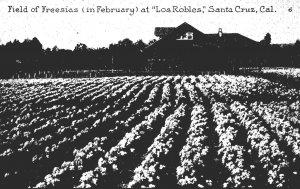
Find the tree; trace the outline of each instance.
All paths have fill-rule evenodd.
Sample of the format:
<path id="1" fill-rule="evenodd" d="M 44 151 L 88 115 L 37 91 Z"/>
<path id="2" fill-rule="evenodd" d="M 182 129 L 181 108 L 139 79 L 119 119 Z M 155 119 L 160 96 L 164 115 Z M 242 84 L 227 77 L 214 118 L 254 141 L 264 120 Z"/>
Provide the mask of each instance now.
<path id="1" fill-rule="evenodd" d="M 39 40 L 35 37 L 31 40 L 32 49 L 33 48 L 38 51 L 44 50 L 43 49 L 43 47 Z"/>
<path id="2" fill-rule="evenodd" d="M 59 50 L 59 49 L 56 45 L 52 48 L 52 52 L 58 52 Z"/>
<path id="3" fill-rule="evenodd" d="M 24 66 L 23 69 L 30 72 L 35 70 L 39 70 L 41 65 L 40 63 L 44 53 L 43 47 L 39 40 L 35 37 L 31 40 L 26 38 L 22 44 L 22 47 L 20 51 L 21 55 L 22 58 L 24 62 Z"/>
<path id="4" fill-rule="evenodd" d="M 76 45 L 73 51 L 73 58 L 71 67 L 77 69 L 88 69 L 90 67 L 89 64 L 90 63 L 88 59 L 89 52 L 87 47 L 88 46 L 82 43 L 80 43 Z"/>
<path id="5" fill-rule="evenodd" d="M 297 39 L 294 45 L 294 57 L 295 55 L 294 60 L 295 64 L 294 66 L 300 67 L 300 40 L 298 39 Z"/>
<path id="6" fill-rule="evenodd" d="M 298 49 L 299 48 L 300 50 L 300 40 L 298 39 L 297 39 L 294 46 Z"/>
<path id="7" fill-rule="evenodd" d="M 118 42 L 118 46 L 121 47 L 128 48 L 133 46 L 133 43 L 130 39 L 126 38 L 125 39 Z"/>
<path id="8" fill-rule="evenodd" d="M 271 34 L 269 33 L 267 33 L 264 38 L 264 39 L 259 42 L 264 46 L 269 46 L 271 43 Z"/>
<path id="9" fill-rule="evenodd" d="M 83 44 L 84 43 L 80 43 L 76 45 L 74 51 L 81 51 L 82 52 L 87 50 L 87 45 Z"/>
<path id="10" fill-rule="evenodd" d="M 134 43 L 134 46 L 140 51 L 145 49 L 147 45 L 140 39 L 139 41 L 138 39 L 138 41 Z"/>
<path id="11" fill-rule="evenodd" d="M 262 55 L 262 60 L 263 61 L 259 62 L 258 68 L 259 66 L 259 70 L 261 70 L 263 66 L 265 66 L 271 61 L 267 61 L 270 59 L 270 52 L 271 48 L 270 50 L 271 44 L 270 46 L 271 40 L 271 34 L 269 33 L 267 33 L 264 38 L 264 39 L 260 41 L 261 47 L 262 47 L 261 51 Z"/>

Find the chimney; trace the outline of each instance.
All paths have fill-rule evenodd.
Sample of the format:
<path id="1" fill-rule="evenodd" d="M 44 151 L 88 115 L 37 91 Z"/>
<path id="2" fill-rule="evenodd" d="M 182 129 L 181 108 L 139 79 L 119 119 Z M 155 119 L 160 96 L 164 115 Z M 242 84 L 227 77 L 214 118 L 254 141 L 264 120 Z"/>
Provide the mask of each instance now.
<path id="1" fill-rule="evenodd" d="M 220 38 L 221 37 L 222 37 L 223 32 L 222 34 L 222 28 L 219 28 L 218 34 Z"/>

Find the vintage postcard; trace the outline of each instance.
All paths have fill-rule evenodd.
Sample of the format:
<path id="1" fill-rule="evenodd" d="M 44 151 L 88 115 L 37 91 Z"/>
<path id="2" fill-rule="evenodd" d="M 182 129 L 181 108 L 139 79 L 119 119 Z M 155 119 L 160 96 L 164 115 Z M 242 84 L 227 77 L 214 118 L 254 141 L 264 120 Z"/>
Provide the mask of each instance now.
<path id="1" fill-rule="evenodd" d="M 182 187 L 205 188 L 298 188 L 300 183 L 300 5 L 298 0 L 203 0 L 199 1 L 187 0 L 42 0 L 0 0 L 0 188 L 156 188 L 178 188 Z"/>

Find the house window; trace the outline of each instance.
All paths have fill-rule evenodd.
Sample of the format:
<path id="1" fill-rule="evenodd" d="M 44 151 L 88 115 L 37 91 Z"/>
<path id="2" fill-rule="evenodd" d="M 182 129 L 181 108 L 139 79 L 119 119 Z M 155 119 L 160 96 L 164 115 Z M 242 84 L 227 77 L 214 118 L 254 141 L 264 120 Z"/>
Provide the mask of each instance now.
<path id="1" fill-rule="evenodd" d="M 178 37 L 177 40 L 193 40 L 193 32 L 186 32 L 186 33 Z"/>

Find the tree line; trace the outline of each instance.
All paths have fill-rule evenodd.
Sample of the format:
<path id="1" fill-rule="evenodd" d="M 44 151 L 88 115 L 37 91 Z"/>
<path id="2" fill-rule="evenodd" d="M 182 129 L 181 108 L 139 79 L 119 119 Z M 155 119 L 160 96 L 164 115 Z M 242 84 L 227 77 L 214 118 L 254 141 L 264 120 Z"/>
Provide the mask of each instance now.
<path id="1" fill-rule="evenodd" d="M 282 67 L 300 67 L 300 41 L 298 38 L 295 43 L 291 44 L 270 44 L 271 42 L 271 34 L 267 33 L 264 38 L 264 39 L 260 41 L 261 51 L 259 54 L 261 54 L 261 61 L 257 63 L 259 67 L 275 67 L 273 66 Z"/>
<path id="2" fill-rule="evenodd" d="M 152 40 L 148 43 L 146 43 L 141 40 L 134 42 L 127 38 L 119 41 L 119 43 L 111 44 L 106 48 L 90 48 L 86 45 L 82 43 L 77 44 L 73 50 L 64 49 L 60 49 L 56 46 L 52 48 L 48 48 L 44 49 L 42 45 L 38 39 L 35 37 L 32 39 L 27 39 L 22 42 L 15 40 L 2 45 L 0 45 L 0 52 L 1 62 L 0 77 L 7 78 L 18 72 L 25 72 L 30 73 L 38 71 L 78 70 L 110 70 L 135 71 L 145 71 L 147 67 L 147 62 L 142 52 L 147 46 L 153 44 L 156 40 Z M 252 55 L 249 65 L 243 58 L 244 66 L 242 62 L 239 67 L 287 66 L 300 67 L 300 41 L 298 40 L 293 44 L 279 45 L 271 44 L 271 36 L 269 33 L 259 42 L 260 46 L 257 52 L 259 53 Z M 251 61 L 257 57 L 256 61 Z M 250 60 L 247 56 L 246 60 Z"/>
<path id="3" fill-rule="evenodd" d="M 101 48 L 90 48 L 86 45 L 82 43 L 78 43 L 73 50 L 65 49 L 60 49 L 56 46 L 44 49 L 42 45 L 38 39 L 35 37 L 32 39 L 27 39 L 22 42 L 15 40 L 7 43 L 0 46 L 1 67 L 0 72 L 2 78 L 7 78 L 17 72 L 27 72 L 27 73 L 39 71 L 77 70 L 112 70 L 110 69 L 119 70 L 123 70 L 127 71 L 132 70 L 141 70 L 144 66 L 141 64 L 142 60 L 142 56 L 141 51 L 147 46 L 156 40 L 152 40 L 147 44 L 140 40 L 134 42 L 127 38 L 114 44 L 110 44 L 108 48 L 105 47 Z"/>

